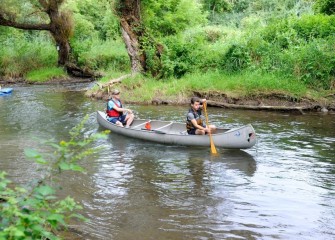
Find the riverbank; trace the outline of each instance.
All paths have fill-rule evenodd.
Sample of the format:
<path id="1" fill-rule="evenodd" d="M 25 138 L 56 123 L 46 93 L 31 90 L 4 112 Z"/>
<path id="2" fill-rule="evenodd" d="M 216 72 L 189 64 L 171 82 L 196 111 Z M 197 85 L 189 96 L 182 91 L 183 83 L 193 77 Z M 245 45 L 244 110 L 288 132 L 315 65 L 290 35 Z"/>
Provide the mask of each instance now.
<path id="1" fill-rule="evenodd" d="M 289 79 L 280 79 L 273 75 L 253 75 L 248 73 L 231 76 L 215 73 L 210 74 L 194 75 L 188 75 L 184 78 L 178 79 L 158 80 L 145 77 L 140 75 L 136 76 L 125 75 L 120 77 L 109 79 L 106 78 L 99 80 L 94 88 L 86 92 L 86 96 L 96 99 L 101 99 L 106 100 L 111 97 L 109 92 L 113 89 L 118 88 L 122 93 L 123 102 L 137 104 L 172 105 L 184 105 L 189 104 L 191 96 L 196 96 L 208 99 L 208 105 L 213 106 L 227 108 L 258 110 L 295 111 L 310 111 L 335 112 L 335 91 L 324 91 L 309 89 L 304 85 L 295 80 Z"/>
<path id="2" fill-rule="evenodd" d="M 154 98 L 150 101 L 133 101 L 129 96 L 131 93 L 124 92 L 128 90 L 124 87 L 118 86 L 126 97 L 123 98 L 125 103 L 138 104 L 168 105 L 188 105 L 192 96 L 197 96 L 201 98 L 206 98 L 209 106 L 235 109 L 256 110 L 279 111 L 297 111 L 301 113 L 304 111 L 331 112 L 335 112 L 335 95 L 332 96 L 324 101 L 320 102 L 306 98 L 298 99 L 282 94 L 276 94 L 276 93 L 245 97 L 228 97 L 225 93 L 216 91 L 201 92 L 197 91 L 191 93 L 187 96 L 182 96 L 180 95 L 173 99 L 169 96 L 164 96 L 164 95 Z M 95 91 L 88 91 L 86 94 L 88 97 L 101 100 L 101 99 L 106 100 L 111 97 L 105 90 L 97 90 Z M 333 100 L 329 99 L 333 98 Z"/>
<path id="3" fill-rule="evenodd" d="M 335 91 L 317 91 L 305 88 L 294 83 L 291 89 L 288 88 L 289 83 L 278 85 L 274 84 L 265 85 L 264 82 L 273 82 L 273 79 L 268 79 L 257 86 L 252 85 L 252 77 L 243 83 L 243 76 L 236 82 L 236 76 L 228 76 L 217 83 L 215 80 L 216 74 L 208 76 L 202 75 L 200 81 L 198 77 L 191 76 L 181 79 L 158 80 L 145 77 L 141 75 L 134 76 L 126 75 L 110 78 L 106 77 L 97 81 L 93 88 L 86 90 L 85 95 L 93 99 L 106 100 L 111 97 L 109 92 L 115 88 L 119 89 L 122 93 L 122 98 L 125 103 L 140 104 L 167 105 L 188 105 L 191 97 L 196 96 L 208 99 L 208 106 L 213 106 L 226 108 L 274 111 L 297 111 L 301 113 L 305 111 L 335 112 Z M 93 82 L 95 79 L 83 78 L 61 77 L 63 78 L 53 78 L 43 82 L 36 82 L 28 81 L 22 78 L 18 79 L 0 80 L 0 85 L 4 86 L 16 84 L 30 84 L 45 85 Z"/>

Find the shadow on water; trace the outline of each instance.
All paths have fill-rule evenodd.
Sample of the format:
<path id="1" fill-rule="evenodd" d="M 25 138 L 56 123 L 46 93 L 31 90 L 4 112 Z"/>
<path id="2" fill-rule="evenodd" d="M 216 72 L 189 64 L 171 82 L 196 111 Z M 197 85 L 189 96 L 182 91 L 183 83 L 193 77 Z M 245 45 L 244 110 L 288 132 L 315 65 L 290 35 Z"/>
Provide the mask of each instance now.
<path id="1" fill-rule="evenodd" d="M 218 149 L 218 155 L 214 156 L 210 154 L 210 149 L 205 147 L 192 147 L 186 146 L 166 145 L 153 142 L 135 139 L 112 133 L 109 136 L 109 140 L 114 150 L 121 153 L 124 152 L 134 151 L 140 159 L 141 157 L 156 160 L 158 156 L 162 159 L 167 158 L 167 159 L 172 157 L 180 161 L 188 161 L 190 167 L 201 168 L 202 165 L 207 161 L 213 164 L 224 164 L 227 169 L 236 170 L 250 177 L 253 176 L 257 168 L 255 158 L 250 154 L 242 150 Z M 99 127 L 99 131 L 104 129 Z"/>

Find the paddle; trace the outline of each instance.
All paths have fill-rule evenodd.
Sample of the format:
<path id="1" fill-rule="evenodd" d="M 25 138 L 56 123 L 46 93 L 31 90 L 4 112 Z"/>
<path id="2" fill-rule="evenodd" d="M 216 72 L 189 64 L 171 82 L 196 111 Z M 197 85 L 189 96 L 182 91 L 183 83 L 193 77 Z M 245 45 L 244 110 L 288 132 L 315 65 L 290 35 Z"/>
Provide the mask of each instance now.
<path id="1" fill-rule="evenodd" d="M 157 130 L 152 129 L 154 130 L 149 129 L 151 130 L 145 128 L 141 128 L 141 130 L 149 131 L 150 132 L 154 132 L 160 134 L 165 134 L 168 133 L 163 131 Z"/>
<path id="2" fill-rule="evenodd" d="M 215 147 L 214 142 L 212 138 L 211 131 L 209 131 L 210 145 L 212 155 L 213 154 L 217 154 L 217 151 Z M 209 124 L 207 112 L 207 107 L 206 109 L 207 104 L 206 101 L 203 105 L 204 110 L 206 119 L 206 124 L 209 129 Z"/>

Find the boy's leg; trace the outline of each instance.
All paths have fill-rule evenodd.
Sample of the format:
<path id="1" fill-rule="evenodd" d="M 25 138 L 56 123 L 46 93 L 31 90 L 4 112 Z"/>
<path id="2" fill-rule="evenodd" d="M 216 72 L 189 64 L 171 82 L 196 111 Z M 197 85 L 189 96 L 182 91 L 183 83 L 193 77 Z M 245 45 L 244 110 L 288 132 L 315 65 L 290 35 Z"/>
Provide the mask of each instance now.
<path id="1" fill-rule="evenodd" d="M 134 118 L 134 114 L 132 112 L 131 114 L 127 114 L 125 118 L 126 126 L 127 127 L 129 127 L 132 122 L 133 122 Z"/>

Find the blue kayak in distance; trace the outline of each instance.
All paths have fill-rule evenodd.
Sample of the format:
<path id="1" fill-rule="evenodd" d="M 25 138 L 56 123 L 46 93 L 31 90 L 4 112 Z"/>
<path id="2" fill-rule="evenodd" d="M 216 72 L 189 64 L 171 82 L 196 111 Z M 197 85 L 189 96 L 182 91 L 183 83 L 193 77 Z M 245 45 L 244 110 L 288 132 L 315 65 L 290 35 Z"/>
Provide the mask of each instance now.
<path id="1" fill-rule="evenodd" d="M 13 89 L 14 88 L 1 88 L 0 91 L 0 96 L 4 95 L 8 95 L 8 94 L 12 93 Z"/>

